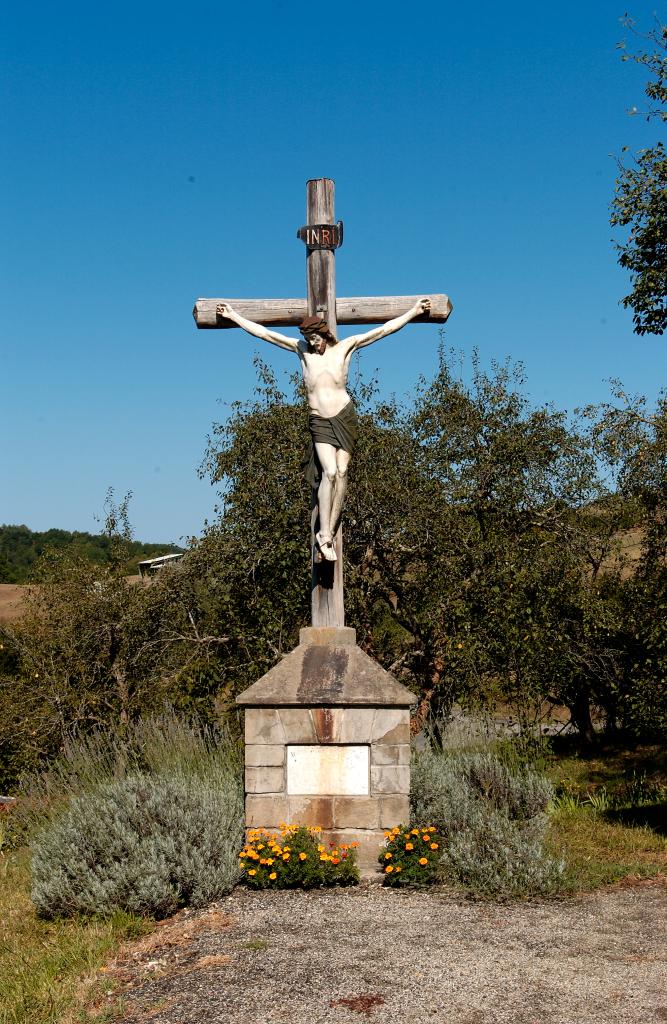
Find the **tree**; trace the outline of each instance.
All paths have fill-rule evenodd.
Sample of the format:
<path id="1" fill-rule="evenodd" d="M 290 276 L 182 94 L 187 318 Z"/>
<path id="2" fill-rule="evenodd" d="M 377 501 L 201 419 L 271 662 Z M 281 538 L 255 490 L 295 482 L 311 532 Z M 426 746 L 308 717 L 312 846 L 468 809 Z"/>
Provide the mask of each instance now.
<path id="1" fill-rule="evenodd" d="M 632 276 L 633 290 L 622 299 L 623 305 L 633 309 L 634 330 L 638 335 L 651 334 L 661 335 L 667 326 L 667 154 L 663 142 L 659 141 L 653 146 L 639 151 L 630 166 L 619 163 L 620 170 L 612 203 L 611 225 L 630 228 L 626 241 L 617 244 L 620 265 L 629 270 Z M 648 69 L 651 77 L 645 89 L 649 102 L 648 110 L 642 111 L 648 121 L 656 118 L 663 124 L 667 122 L 667 25 L 659 25 L 643 37 L 654 48 L 652 52 L 624 53 L 621 60 L 634 62 Z M 623 23 L 634 32 L 634 22 L 626 16 Z M 630 114 L 639 114 L 637 108 L 633 107 Z"/>

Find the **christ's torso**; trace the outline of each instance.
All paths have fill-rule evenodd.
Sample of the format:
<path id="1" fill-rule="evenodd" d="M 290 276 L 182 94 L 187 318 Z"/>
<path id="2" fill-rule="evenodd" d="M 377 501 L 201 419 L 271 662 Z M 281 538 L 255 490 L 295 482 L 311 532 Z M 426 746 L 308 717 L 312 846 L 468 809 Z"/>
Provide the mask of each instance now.
<path id="1" fill-rule="evenodd" d="M 349 402 L 350 397 L 346 389 L 351 351 L 344 344 L 329 345 L 321 355 L 313 351 L 305 343 L 299 345 L 299 355 L 309 406 L 312 412 L 322 417 L 330 418 L 338 414 Z"/>

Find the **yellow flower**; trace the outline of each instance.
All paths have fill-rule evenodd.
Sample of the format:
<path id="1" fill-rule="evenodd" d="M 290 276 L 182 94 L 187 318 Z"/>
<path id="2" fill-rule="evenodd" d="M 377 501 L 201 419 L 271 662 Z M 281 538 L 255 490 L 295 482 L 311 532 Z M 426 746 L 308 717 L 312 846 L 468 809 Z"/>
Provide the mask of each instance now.
<path id="1" fill-rule="evenodd" d="M 396 865 L 395 868 L 395 872 L 398 873 L 402 870 L 400 865 Z"/>
<path id="2" fill-rule="evenodd" d="M 252 869 L 248 871 L 248 875 L 253 876 L 256 874 L 256 870 L 254 869 Z"/>
<path id="3" fill-rule="evenodd" d="M 432 826 L 428 828 L 428 831 L 432 833 L 435 832 L 437 832 L 437 828 L 434 826 Z"/>
<path id="4" fill-rule="evenodd" d="M 264 849 L 264 844 L 258 844 L 257 846 L 257 850 L 260 851 L 263 849 Z"/>
<path id="5" fill-rule="evenodd" d="M 405 850 L 407 851 L 415 849 L 413 843 L 409 842 L 405 844 Z"/>
<path id="6" fill-rule="evenodd" d="M 290 859 L 290 853 L 283 853 L 282 857 L 283 861 L 286 861 Z"/>
<path id="7" fill-rule="evenodd" d="M 385 855 L 385 860 L 388 860 L 392 858 L 393 856 L 394 855 L 390 852 L 386 852 Z"/>
<path id="8" fill-rule="evenodd" d="M 417 836 L 419 835 L 419 830 L 417 829 L 413 829 L 411 832 L 412 835 Z"/>
<path id="9" fill-rule="evenodd" d="M 276 872 L 273 872 L 269 874 L 269 878 L 270 880 L 274 880 L 278 877 L 277 876 Z"/>
<path id="10" fill-rule="evenodd" d="M 301 861 L 305 861 L 306 860 L 308 855 L 304 852 L 300 852 L 302 853 L 299 853 L 299 858 Z"/>
<path id="11" fill-rule="evenodd" d="M 423 866 L 424 866 L 428 863 L 428 859 L 425 857 L 423 857 L 419 859 L 419 864 Z"/>
<path id="12" fill-rule="evenodd" d="M 431 843 L 430 845 L 430 849 L 433 850 L 437 850 L 439 847 L 437 843 Z"/>
<path id="13" fill-rule="evenodd" d="M 392 865 L 387 865 L 385 868 L 385 872 L 389 874 L 389 873 L 393 872 L 394 869 Z"/>
<path id="14" fill-rule="evenodd" d="M 328 855 L 324 852 L 323 851 L 320 855 L 320 861 L 325 862 L 329 860 L 329 859 Z"/>
<path id="15" fill-rule="evenodd" d="M 268 858 L 266 862 L 269 866 L 273 864 L 274 862 L 274 858 Z"/>
<path id="16" fill-rule="evenodd" d="M 247 868 L 246 867 L 246 864 L 243 860 L 240 864 L 240 868 L 243 869 Z"/>

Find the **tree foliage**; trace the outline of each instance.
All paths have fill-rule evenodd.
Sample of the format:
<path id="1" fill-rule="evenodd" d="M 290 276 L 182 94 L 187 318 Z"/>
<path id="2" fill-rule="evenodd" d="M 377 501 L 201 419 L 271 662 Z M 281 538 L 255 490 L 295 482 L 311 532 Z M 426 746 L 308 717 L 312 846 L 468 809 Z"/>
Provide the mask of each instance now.
<path id="1" fill-rule="evenodd" d="M 624 306 L 632 308 L 636 334 L 662 334 L 667 326 L 667 152 L 662 141 L 657 141 L 653 146 L 639 150 L 630 166 L 621 163 L 612 206 L 611 223 L 629 229 L 626 240 L 617 245 L 620 265 L 631 272 L 633 289 L 622 301 Z M 653 50 L 643 50 L 637 53 L 623 52 L 622 61 L 632 61 L 648 70 L 650 77 L 644 92 L 649 100 L 649 107 L 640 113 L 635 106 L 629 113 L 644 115 L 647 120 L 656 119 L 662 124 L 667 123 L 667 25 L 659 25 L 641 38 Z M 626 17 L 623 23 L 634 32 L 634 21 Z M 625 50 L 625 42 L 620 47 Z"/>

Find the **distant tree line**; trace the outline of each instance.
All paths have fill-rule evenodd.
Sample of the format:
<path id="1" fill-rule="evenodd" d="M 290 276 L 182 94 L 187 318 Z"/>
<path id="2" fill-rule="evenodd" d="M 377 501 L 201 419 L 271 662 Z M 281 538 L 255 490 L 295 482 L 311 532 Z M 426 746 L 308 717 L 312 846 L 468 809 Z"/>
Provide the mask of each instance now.
<path id="1" fill-rule="evenodd" d="M 85 532 L 51 529 L 40 532 L 30 530 L 26 525 L 0 525 L 0 583 L 23 584 L 28 582 L 36 562 L 48 550 L 69 551 L 94 564 L 104 564 L 109 562 L 111 542 L 106 534 L 95 535 Z M 138 573 L 138 562 L 143 559 L 184 550 L 174 545 L 129 541 L 127 547 L 127 559 L 124 567 L 127 574 Z"/>

